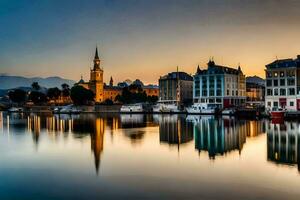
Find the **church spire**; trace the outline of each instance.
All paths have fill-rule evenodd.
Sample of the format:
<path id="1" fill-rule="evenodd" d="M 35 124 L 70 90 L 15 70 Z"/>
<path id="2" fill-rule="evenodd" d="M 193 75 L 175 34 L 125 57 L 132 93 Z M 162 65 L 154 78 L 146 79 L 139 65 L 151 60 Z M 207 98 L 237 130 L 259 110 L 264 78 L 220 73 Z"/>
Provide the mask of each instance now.
<path id="1" fill-rule="evenodd" d="M 97 45 L 96 48 L 95 55 L 94 59 L 99 59 Z"/>
<path id="2" fill-rule="evenodd" d="M 99 70 L 100 68 L 100 60 L 98 54 L 98 49 L 96 45 L 96 48 L 94 60 L 94 66 L 93 70 Z"/>

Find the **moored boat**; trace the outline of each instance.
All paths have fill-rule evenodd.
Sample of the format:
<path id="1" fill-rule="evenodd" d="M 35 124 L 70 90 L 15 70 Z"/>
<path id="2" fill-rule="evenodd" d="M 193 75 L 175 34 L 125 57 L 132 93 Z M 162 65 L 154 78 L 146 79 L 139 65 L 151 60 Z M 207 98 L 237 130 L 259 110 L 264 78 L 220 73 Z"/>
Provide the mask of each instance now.
<path id="1" fill-rule="evenodd" d="M 8 108 L 8 112 L 23 112 L 23 108 L 11 107 L 9 110 Z"/>
<path id="2" fill-rule="evenodd" d="M 122 105 L 121 109 L 120 107 L 120 112 L 123 113 L 139 113 L 144 112 L 144 109 L 142 104 L 128 104 L 126 105 Z"/>
<path id="3" fill-rule="evenodd" d="M 216 108 L 208 105 L 207 103 L 195 103 L 191 106 L 186 108 L 187 113 L 190 114 L 210 114 L 212 115 L 216 113 Z"/>
<path id="4" fill-rule="evenodd" d="M 153 107 L 153 112 L 156 113 L 177 113 L 181 111 L 178 109 L 177 102 L 175 101 L 160 101 L 155 105 Z"/>

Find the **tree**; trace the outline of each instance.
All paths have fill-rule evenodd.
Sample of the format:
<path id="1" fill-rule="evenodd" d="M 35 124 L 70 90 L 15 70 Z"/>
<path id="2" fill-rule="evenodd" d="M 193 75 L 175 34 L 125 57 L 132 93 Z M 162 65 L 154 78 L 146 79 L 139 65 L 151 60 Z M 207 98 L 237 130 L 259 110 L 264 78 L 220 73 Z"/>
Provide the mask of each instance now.
<path id="1" fill-rule="evenodd" d="M 31 85 L 33 89 L 38 91 L 38 89 L 39 91 L 41 87 L 40 86 L 38 82 L 33 82 L 32 85 Z"/>
<path id="2" fill-rule="evenodd" d="M 68 84 L 64 83 L 61 85 L 62 89 L 62 95 L 65 97 L 70 96 L 70 89 Z"/>
<path id="3" fill-rule="evenodd" d="M 72 87 L 71 90 L 70 95 L 72 100 L 74 104 L 79 105 L 87 105 L 94 100 L 94 98 L 95 94 L 92 91 L 85 88 L 77 85 L 77 86 Z"/>
<path id="4" fill-rule="evenodd" d="M 116 96 L 115 100 L 122 103 L 127 104 L 144 102 L 148 102 L 153 103 L 157 101 L 157 97 L 147 96 L 146 92 L 138 85 L 135 85 L 133 84 L 128 87 L 124 87 L 121 95 Z"/>
<path id="5" fill-rule="evenodd" d="M 45 103 L 47 101 L 47 97 L 44 93 L 36 91 L 31 91 L 29 95 L 29 100 L 31 100 L 34 104 L 38 104 Z"/>
<path id="6" fill-rule="evenodd" d="M 61 94 L 61 90 L 58 89 L 60 88 L 55 87 L 53 88 L 49 88 L 47 92 L 47 96 L 48 98 L 53 100 L 54 98 L 54 100 L 59 98 Z"/>
<path id="7" fill-rule="evenodd" d="M 26 98 L 26 92 L 20 89 L 16 89 L 14 90 L 9 92 L 8 94 L 9 98 L 12 102 L 20 104 L 19 103 L 25 102 Z"/>

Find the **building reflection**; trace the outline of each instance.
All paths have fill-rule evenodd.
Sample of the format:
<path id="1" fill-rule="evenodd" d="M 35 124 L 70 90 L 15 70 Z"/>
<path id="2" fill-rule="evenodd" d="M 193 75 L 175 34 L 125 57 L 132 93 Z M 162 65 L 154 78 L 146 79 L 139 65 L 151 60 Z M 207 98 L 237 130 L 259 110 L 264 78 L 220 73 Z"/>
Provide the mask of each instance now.
<path id="1" fill-rule="evenodd" d="M 159 127 L 160 142 L 165 143 L 172 145 L 176 144 L 179 150 L 179 148 L 181 144 L 187 143 L 193 140 L 193 124 L 190 122 L 186 121 L 185 116 L 177 115 L 159 115 L 155 117 L 158 117 Z"/>
<path id="2" fill-rule="evenodd" d="M 280 124 L 268 123 L 267 128 L 267 154 L 268 160 L 277 164 L 298 165 L 298 171 L 300 172 L 300 144 L 299 146 L 300 138 L 300 127 L 298 122 L 285 122 Z"/>
<path id="3" fill-rule="evenodd" d="M 232 118 L 225 118 L 215 119 L 212 117 L 201 117 L 201 119 L 194 123 L 195 147 L 199 152 L 203 151 L 207 151 L 210 159 L 215 159 L 216 156 L 221 155 L 221 156 L 231 151 L 238 150 L 240 154 L 244 144 L 246 142 L 247 132 L 249 132 L 249 127 L 247 130 L 247 123 L 244 121 L 239 121 Z"/>
<path id="4" fill-rule="evenodd" d="M 3 112 L 0 112 L 0 130 L 2 134 L 4 130 L 4 123 L 3 116 Z"/>
<path id="5" fill-rule="evenodd" d="M 135 128 L 150 127 L 157 126 L 157 123 L 154 121 L 153 116 L 154 115 L 135 114 L 122 114 L 120 115 L 121 127 L 124 128 Z"/>
<path id="6" fill-rule="evenodd" d="M 80 138 L 90 136 L 91 140 L 91 149 L 93 153 L 94 157 L 94 161 L 96 172 L 98 173 L 100 167 L 101 155 L 103 151 L 104 145 L 104 136 L 105 128 L 110 127 L 112 131 L 119 127 L 119 119 L 115 117 L 100 116 L 90 115 L 87 114 L 80 117 L 72 116 L 68 115 L 64 116 L 65 115 L 44 116 L 32 115 L 27 117 L 27 124 L 28 130 L 33 136 L 35 143 L 38 144 L 40 135 L 43 130 L 49 134 L 53 134 L 54 135 L 62 133 L 68 133 L 72 132 L 74 138 Z"/>
<path id="7" fill-rule="evenodd" d="M 95 163 L 95 167 L 98 175 L 100 163 L 100 157 L 103 150 L 104 132 L 105 131 L 104 127 L 104 119 L 102 118 L 97 118 L 95 121 L 95 128 L 94 133 L 91 133 L 91 148 L 94 154 Z"/>

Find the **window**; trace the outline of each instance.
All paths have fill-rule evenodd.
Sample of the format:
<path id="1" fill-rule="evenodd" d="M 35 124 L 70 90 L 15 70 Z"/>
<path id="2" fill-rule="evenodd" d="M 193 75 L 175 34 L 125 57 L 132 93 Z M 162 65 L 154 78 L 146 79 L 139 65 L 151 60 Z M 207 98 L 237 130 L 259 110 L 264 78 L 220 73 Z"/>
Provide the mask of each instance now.
<path id="1" fill-rule="evenodd" d="M 294 102 L 292 100 L 290 103 L 290 106 L 294 106 Z"/>
<path id="2" fill-rule="evenodd" d="M 272 80 L 270 80 L 268 79 L 266 83 L 267 86 L 272 86 Z"/>
<path id="3" fill-rule="evenodd" d="M 274 72 L 274 77 L 278 77 L 278 72 Z"/>
<path id="4" fill-rule="evenodd" d="M 210 88 L 214 88 L 214 78 L 215 77 L 211 76 L 209 78 L 209 86 Z"/>
<path id="5" fill-rule="evenodd" d="M 280 86 L 285 86 L 285 79 L 280 79 Z"/>
<path id="6" fill-rule="evenodd" d="M 209 94 L 210 96 L 214 96 L 214 90 L 209 90 Z"/>
<path id="7" fill-rule="evenodd" d="M 295 75 L 295 71 L 294 70 L 291 70 L 287 71 L 287 76 L 290 77 L 294 77 Z"/>
<path id="8" fill-rule="evenodd" d="M 278 80 L 273 80 L 273 84 L 274 86 L 278 86 Z"/>
<path id="9" fill-rule="evenodd" d="M 276 101 L 274 101 L 273 104 L 274 107 L 278 107 L 278 102 Z"/>
<path id="10" fill-rule="evenodd" d="M 295 89 L 293 88 L 289 88 L 288 91 L 289 91 L 289 95 L 295 95 Z"/>
<path id="11" fill-rule="evenodd" d="M 221 96 L 222 94 L 221 90 L 219 89 L 217 89 L 217 93 L 216 96 Z"/>
<path id="12" fill-rule="evenodd" d="M 272 96 L 273 95 L 272 92 L 273 94 L 272 89 L 267 89 L 267 96 Z"/>
<path id="13" fill-rule="evenodd" d="M 274 89 L 274 95 L 277 96 L 278 96 L 278 89 Z"/>
<path id="14" fill-rule="evenodd" d="M 271 102 L 267 102 L 267 104 L 270 108 L 271 106 Z"/>
<path id="15" fill-rule="evenodd" d="M 281 96 L 285 96 L 286 94 L 286 89 L 280 89 L 280 94 Z"/>
<path id="16" fill-rule="evenodd" d="M 287 85 L 290 86 L 296 85 L 295 84 L 295 79 L 291 78 L 290 77 L 287 81 Z"/>
<path id="17" fill-rule="evenodd" d="M 202 96 L 207 96 L 207 91 L 208 90 L 204 89 L 202 91 Z"/>
<path id="18" fill-rule="evenodd" d="M 272 73 L 270 72 L 266 72 L 266 76 L 270 78 L 272 77 Z"/>
<path id="19" fill-rule="evenodd" d="M 284 77 L 285 75 L 284 71 L 280 71 L 280 77 Z"/>
<path id="20" fill-rule="evenodd" d="M 230 94 L 228 93 L 230 93 L 228 89 L 227 92 L 228 97 Z"/>

